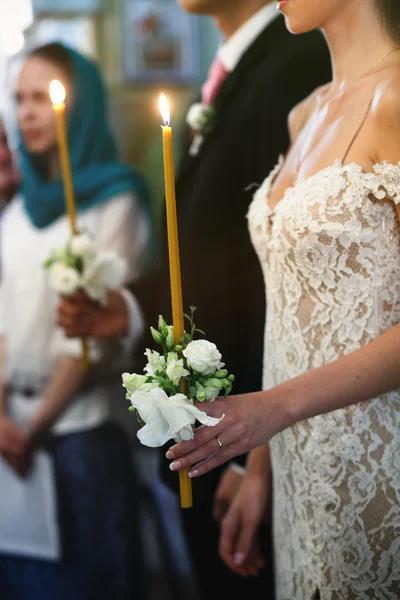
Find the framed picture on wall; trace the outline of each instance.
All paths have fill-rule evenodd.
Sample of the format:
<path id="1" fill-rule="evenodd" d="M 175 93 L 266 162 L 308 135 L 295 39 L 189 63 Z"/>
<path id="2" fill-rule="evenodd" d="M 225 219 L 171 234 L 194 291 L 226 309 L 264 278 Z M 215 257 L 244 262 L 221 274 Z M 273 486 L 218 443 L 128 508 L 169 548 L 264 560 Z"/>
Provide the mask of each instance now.
<path id="1" fill-rule="evenodd" d="M 195 80 L 199 75 L 199 61 L 197 20 L 183 11 L 179 6 L 176 0 L 122 0 L 123 5 L 122 16 L 122 36 L 121 45 L 124 77 L 126 81 L 141 81 L 145 82 L 168 81 L 188 81 Z"/>

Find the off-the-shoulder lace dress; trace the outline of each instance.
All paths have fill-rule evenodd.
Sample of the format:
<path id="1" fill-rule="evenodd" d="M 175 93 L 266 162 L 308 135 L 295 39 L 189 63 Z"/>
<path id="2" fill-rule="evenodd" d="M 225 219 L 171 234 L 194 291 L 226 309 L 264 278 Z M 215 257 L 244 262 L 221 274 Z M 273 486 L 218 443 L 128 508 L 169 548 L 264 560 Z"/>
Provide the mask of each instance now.
<path id="1" fill-rule="evenodd" d="M 268 204 L 271 185 L 282 164 L 282 160 L 256 193 L 248 212 L 249 230 L 265 276 L 267 303 L 265 335 L 264 388 L 269 388 L 356 350 L 400 321 L 400 229 L 395 205 L 400 203 L 400 166 L 386 163 L 375 164 L 372 172 L 365 172 L 358 164 L 339 161 L 289 188 L 273 212 Z M 278 600 L 361 600 L 365 599 L 396 600 L 400 599 L 400 390 L 364 403 L 300 422 L 274 437 L 271 442 L 274 488 L 274 538 L 276 558 Z"/>

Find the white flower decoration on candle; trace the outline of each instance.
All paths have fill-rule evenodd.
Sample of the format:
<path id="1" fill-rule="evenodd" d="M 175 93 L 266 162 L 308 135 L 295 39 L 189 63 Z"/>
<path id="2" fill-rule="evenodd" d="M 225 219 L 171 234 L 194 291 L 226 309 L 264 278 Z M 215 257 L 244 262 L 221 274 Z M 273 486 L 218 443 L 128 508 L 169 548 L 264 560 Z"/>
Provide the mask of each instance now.
<path id="1" fill-rule="evenodd" d="M 218 424 L 223 417 L 218 419 L 209 417 L 205 413 L 194 407 L 184 394 L 179 393 L 169 397 L 164 390 L 157 388 L 147 392 L 137 391 L 129 396 L 132 405 L 145 424 L 138 432 L 137 436 L 141 443 L 147 446 L 156 447 L 164 445 L 168 440 L 173 439 L 177 442 L 183 440 L 193 439 L 193 426 L 196 420 L 204 425 L 213 426 Z"/>
<path id="2" fill-rule="evenodd" d="M 123 381 L 123 385 L 126 389 L 128 393 L 128 396 L 138 391 L 144 392 L 148 392 L 156 388 L 159 388 L 159 384 L 156 382 L 148 382 L 148 378 L 144 375 L 124 373 L 122 376 Z"/>
<path id="3" fill-rule="evenodd" d="M 80 274 L 73 268 L 61 263 L 56 263 L 50 267 L 48 277 L 50 286 L 61 295 L 70 295 L 76 292 L 82 284 L 82 280 Z"/>
<path id="4" fill-rule="evenodd" d="M 171 352 L 168 356 L 167 366 L 166 370 L 166 374 L 174 385 L 179 385 L 180 380 L 190 374 L 188 370 L 185 368 L 183 359 L 179 359 L 177 353 Z"/>
<path id="5" fill-rule="evenodd" d="M 86 260 L 93 260 L 97 253 L 97 250 L 93 240 L 87 233 L 83 233 L 72 237 L 70 244 L 71 253 Z"/>
<path id="6" fill-rule="evenodd" d="M 89 298 L 102 304 L 106 304 L 108 291 L 119 287 L 125 280 L 128 270 L 127 262 L 116 253 L 99 251 L 90 235 L 86 233 L 79 233 L 71 238 L 65 247 L 52 249 L 49 258 L 45 261 L 44 266 L 47 272 L 49 285 L 57 292 L 64 295 L 70 295 L 81 289 L 85 291 Z"/>
<path id="7" fill-rule="evenodd" d="M 102 253 L 95 256 L 92 260 L 88 262 L 82 277 L 83 281 L 83 288 L 89 297 L 103 305 L 107 304 L 107 295 L 109 290 L 119 287 L 125 279 L 128 270 L 126 261 L 115 253 Z"/>
<path id="8" fill-rule="evenodd" d="M 196 327 L 193 321 L 193 315 L 195 308 L 191 306 L 191 315 L 185 315 L 190 324 L 190 328 L 177 343 L 173 342 L 173 327 L 167 324 L 162 316 L 159 316 L 157 328 L 150 327 L 153 338 L 162 348 L 162 353 L 147 348 L 145 352 L 148 361 L 142 374 L 123 373 L 122 382 L 132 406 L 130 410 L 137 413 L 138 420 L 142 426 L 138 433 L 138 438 L 143 444 L 154 447 L 163 445 L 170 439 L 178 440 L 193 439 L 193 426 L 196 420 L 207 426 L 215 426 L 221 419 L 211 418 L 194 406 L 195 401 L 213 401 L 219 396 L 226 396 L 231 392 L 234 378 L 224 367 L 221 356 L 216 345 L 206 340 L 193 340 L 194 332 L 204 333 Z M 188 390 L 186 394 L 181 393 L 182 389 Z"/>
<path id="9" fill-rule="evenodd" d="M 183 354 L 186 358 L 189 366 L 195 371 L 203 375 L 212 375 L 218 370 L 225 366 L 221 361 L 222 356 L 215 344 L 205 340 L 195 340 L 188 344 L 188 346 L 183 350 Z"/>

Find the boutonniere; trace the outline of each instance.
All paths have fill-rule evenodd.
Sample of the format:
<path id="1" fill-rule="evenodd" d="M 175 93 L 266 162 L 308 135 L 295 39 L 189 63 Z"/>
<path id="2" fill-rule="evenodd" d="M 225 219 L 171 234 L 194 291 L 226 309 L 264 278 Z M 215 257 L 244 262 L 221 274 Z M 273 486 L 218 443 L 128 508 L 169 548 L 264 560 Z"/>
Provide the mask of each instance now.
<path id="1" fill-rule="evenodd" d="M 211 106 L 200 103 L 195 103 L 190 108 L 187 114 L 186 121 L 191 128 L 194 134 L 193 140 L 188 153 L 192 156 L 197 156 L 206 136 L 209 135 L 213 128 L 215 121 L 215 109 Z"/>

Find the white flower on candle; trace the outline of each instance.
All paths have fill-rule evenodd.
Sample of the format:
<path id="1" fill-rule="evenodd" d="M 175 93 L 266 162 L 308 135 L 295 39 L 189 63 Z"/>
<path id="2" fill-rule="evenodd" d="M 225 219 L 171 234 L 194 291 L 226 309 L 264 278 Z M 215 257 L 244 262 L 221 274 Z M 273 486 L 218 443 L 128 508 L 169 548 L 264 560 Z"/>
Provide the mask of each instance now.
<path id="1" fill-rule="evenodd" d="M 70 295 L 74 293 L 78 290 L 82 283 L 81 277 L 77 271 L 73 268 L 57 262 L 51 266 L 48 275 L 50 286 L 57 292 L 62 295 Z"/>
<path id="2" fill-rule="evenodd" d="M 188 365 L 196 372 L 206 376 L 213 375 L 217 370 L 221 369 L 224 365 L 221 361 L 222 356 L 215 344 L 205 340 L 193 340 L 183 351 L 183 355 L 186 357 Z"/>
<path id="3" fill-rule="evenodd" d="M 183 359 L 179 359 L 177 354 L 172 352 L 168 354 L 167 363 L 166 374 L 171 381 L 174 385 L 178 385 L 181 379 L 189 375 L 189 371 L 185 368 Z"/>
<path id="4" fill-rule="evenodd" d="M 87 260 L 91 260 L 96 256 L 97 250 L 93 239 L 87 233 L 82 233 L 72 237 L 70 247 L 72 253 L 77 256 L 83 259 Z"/>
<path id="5" fill-rule="evenodd" d="M 79 289 L 84 290 L 89 298 L 103 305 L 107 302 L 108 291 L 119 287 L 125 280 L 128 270 L 127 261 L 114 252 L 102 252 L 97 249 L 94 241 L 90 235 L 85 233 L 81 233 L 72 237 L 65 247 L 53 249 L 50 253 L 49 258 L 45 261 L 44 266 L 47 271 L 49 284 L 56 292 L 66 295 L 71 295 Z"/>
<path id="6" fill-rule="evenodd" d="M 127 389 L 128 395 L 134 393 L 138 391 L 144 392 L 148 392 L 160 386 L 157 382 L 149 382 L 147 377 L 145 375 L 124 373 L 122 376 L 123 382 L 123 386 Z"/>
<path id="7" fill-rule="evenodd" d="M 192 403 L 196 401 L 213 401 L 219 396 L 226 396 L 231 392 L 235 376 L 222 368 L 221 355 L 215 344 L 205 340 L 192 340 L 195 333 L 205 334 L 195 326 L 193 318 L 195 308 L 191 306 L 191 315 L 185 315 L 190 324 L 189 331 L 185 331 L 182 337 L 171 351 L 171 328 L 160 314 L 157 328 L 151 327 L 154 341 L 162 347 L 162 353 L 147 348 L 145 352 L 148 361 L 142 374 L 134 374 L 124 373 L 122 377 L 123 386 L 127 392 L 127 397 L 131 402 L 130 410 L 136 412 L 141 428 L 138 433 L 138 438 L 143 444 L 155 447 L 162 445 L 170 439 L 180 440 L 193 438 L 193 426 L 196 420 L 206 425 L 216 425 L 220 419 L 210 419 Z"/>
<path id="8" fill-rule="evenodd" d="M 158 373 L 164 373 L 165 371 L 166 362 L 165 357 L 160 355 L 157 351 L 151 351 L 150 349 L 146 349 L 144 353 L 148 360 L 148 362 L 143 371 L 150 376 L 154 376 Z"/>
<path id="9" fill-rule="evenodd" d="M 215 426 L 220 422 L 224 415 L 219 419 L 210 417 L 195 407 L 184 394 L 179 393 L 173 396 L 169 396 L 161 389 L 154 389 L 148 392 L 137 391 L 130 395 L 131 404 L 145 424 L 138 432 L 137 436 L 141 443 L 150 447 L 158 447 L 163 445 L 169 440 L 173 438 L 176 442 L 193 438 L 193 426 L 197 420 L 204 425 Z"/>
<path id="10" fill-rule="evenodd" d="M 128 270 L 126 261 L 120 257 L 115 253 L 103 253 L 97 255 L 93 260 L 89 262 L 82 276 L 83 282 L 83 287 L 89 297 L 103 305 L 107 303 L 107 294 L 109 290 L 119 287 L 125 279 Z"/>

